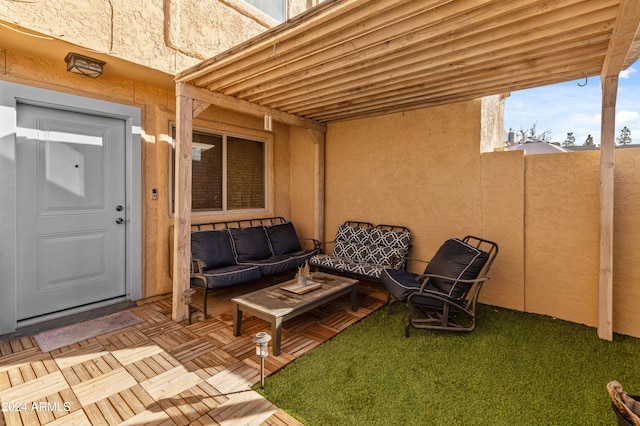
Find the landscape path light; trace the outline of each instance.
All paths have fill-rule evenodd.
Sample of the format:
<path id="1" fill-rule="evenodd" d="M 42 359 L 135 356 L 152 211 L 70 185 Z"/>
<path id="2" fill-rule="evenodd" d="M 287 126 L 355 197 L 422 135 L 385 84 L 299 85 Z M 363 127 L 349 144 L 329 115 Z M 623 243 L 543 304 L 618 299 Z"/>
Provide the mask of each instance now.
<path id="1" fill-rule="evenodd" d="M 184 290 L 183 294 L 184 300 L 185 305 L 187 305 L 188 315 L 188 324 L 190 325 L 192 324 L 191 315 L 191 305 L 193 302 L 193 296 L 195 292 L 195 290 L 191 288 L 187 288 L 189 289 Z"/>
<path id="2" fill-rule="evenodd" d="M 256 345 L 256 354 L 261 360 L 261 388 L 264 388 L 264 360 L 268 355 L 268 343 L 271 339 L 271 337 L 268 333 L 264 332 L 258 332 L 252 340 Z"/>

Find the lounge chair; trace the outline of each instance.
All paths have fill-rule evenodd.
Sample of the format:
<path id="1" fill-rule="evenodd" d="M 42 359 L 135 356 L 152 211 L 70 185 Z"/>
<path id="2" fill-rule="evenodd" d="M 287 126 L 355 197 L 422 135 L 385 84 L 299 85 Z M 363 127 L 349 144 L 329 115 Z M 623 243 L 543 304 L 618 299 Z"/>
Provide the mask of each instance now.
<path id="1" fill-rule="evenodd" d="M 388 304 L 390 314 L 394 302 L 406 303 L 408 310 L 408 322 L 404 331 L 408 338 L 411 327 L 420 328 L 469 332 L 475 328 L 477 300 L 483 284 L 488 278 L 487 274 L 498 252 L 498 245 L 491 241 L 468 235 L 462 239 L 449 239 L 439 249 L 428 264 L 423 274 L 416 274 L 403 270 L 385 269 L 380 277 L 388 292 Z M 417 311 L 423 314 L 416 316 Z"/>

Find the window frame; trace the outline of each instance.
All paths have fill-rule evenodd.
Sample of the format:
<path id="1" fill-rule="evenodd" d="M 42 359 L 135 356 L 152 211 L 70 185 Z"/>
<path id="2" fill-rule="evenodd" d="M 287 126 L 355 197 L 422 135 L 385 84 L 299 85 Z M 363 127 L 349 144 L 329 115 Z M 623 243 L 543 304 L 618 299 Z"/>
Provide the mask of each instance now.
<path id="1" fill-rule="evenodd" d="M 217 220 L 225 220 L 231 218 L 254 217 L 258 214 L 266 214 L 273 215 L 274 207 L 274 172 L 273 135 L 270 133 L 228 125 L 223 125 L 214 127 L 193 126 L 192 131 L 222 137 L 223 144 L 222 177 L 222 208 L 218 210 L 203 210 L 191 211 L 191 216 L 215 216 Z M 264 147 L 264 156 L 263 175 L 264 207 L 258 208 L 237 209 L 233 210 L 227 208 L 227 137 L 232 137 L 262 143 Z M 175 217 L 175 150 L 176 142 L 173 136 L 176 128 L 176 121 L 169 121 L 169 142 L 170 148 L 168 173 L 169 177 L 168 188 L 168 207 L 170 217 Z"/>
<path id="2" fill-rule="evenodd" d="M 282 11 L 283 15 L 282 19 L 281 19 L 270 14 L 268 12 L 253 4 L 249 3 L 249 0 L 242 0 L 247 6 L 252 8 L 271 18 L 277 22 L 281 23 L 287 21 L 288 17 L 288 0 L 282 0 L 282 6 L 283 10 Z M 272 1 L 274 0 L 269 0 Z"/>

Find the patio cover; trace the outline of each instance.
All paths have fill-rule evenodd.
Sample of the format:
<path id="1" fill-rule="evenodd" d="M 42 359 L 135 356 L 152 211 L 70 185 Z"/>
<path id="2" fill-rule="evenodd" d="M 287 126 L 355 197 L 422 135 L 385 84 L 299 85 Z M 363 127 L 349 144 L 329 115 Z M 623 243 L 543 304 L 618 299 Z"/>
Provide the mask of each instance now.
<path id="1" fill-rule="evenodd" d="M 178 120 L 176 188 L 182 189 L 176 198 L 176 247 L 188 247 L 190 218 L 190 162 L 192 118 L 211 104 L 259 116 L 268 113 L 276 120 L 322 132 L 328 123 L 439 105 L 600 75 L 603 87 L 601 152 L 601 199 L 600 337 L 612 339 L 612 280 L 614 121 L 618 74 L 640 57 L 640 0 L 510 0 L 328 0 L 285 23 L 176 75 Z M 183 318 L 186 311 L 180 302 L 181 291 L 188 286 L 189 253 L 183 251 L 174 257 L 174 318 Z"/>

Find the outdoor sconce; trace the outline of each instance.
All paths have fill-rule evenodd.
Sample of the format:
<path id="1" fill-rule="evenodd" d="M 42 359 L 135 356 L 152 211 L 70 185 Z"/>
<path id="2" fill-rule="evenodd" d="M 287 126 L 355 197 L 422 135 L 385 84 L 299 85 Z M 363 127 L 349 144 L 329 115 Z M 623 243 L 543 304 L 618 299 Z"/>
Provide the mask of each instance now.
<path id="1" fill-rule="evenodd" d="M 64 59 L 67 65 L 67 71 L 68 71 L 84 75 L 94 78 L 99 77 L 103 72 L 103 68 L 106 63 L 102 61 L 71 52 L 69 52 Z"/>
<path id="2" fill-rule="evenodd" d="M 189 289 L 184 290 L 183 294 L 184 300 L 185 305 L 187 305 L 188 313 L 188 324 L 190 325 L 192 324 L 191 317 L 191 305 L 193 302 L 193 296 L 195 292 L 195 290 L 191 288 L 187 288 Z"/>
<path id="3" fill-rule="evenodd" d="M 268 113 L 268 112 L 264 114 L 264 130 L 268 131 L 272 131 L 272 118 L 271 113 Z"/>
<path id="4" fill-rule="evenodd" d="M 256 354 L 261 360 L 261 388 L 264 388 L 264 360 L 268 355 L 268 343 L 271 339 L 271 336 L 265 332 L 258 332 L 252 340 L 256 345 Z"/>

